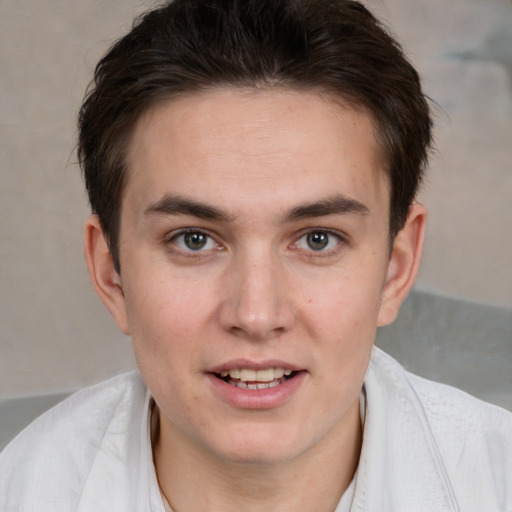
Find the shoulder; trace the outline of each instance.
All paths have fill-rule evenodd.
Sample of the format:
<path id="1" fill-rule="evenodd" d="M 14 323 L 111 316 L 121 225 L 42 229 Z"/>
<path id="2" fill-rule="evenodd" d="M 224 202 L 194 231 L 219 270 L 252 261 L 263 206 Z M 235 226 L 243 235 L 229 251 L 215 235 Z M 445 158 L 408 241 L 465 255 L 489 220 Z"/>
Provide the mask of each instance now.
<path id="1" fill-rule="evenodd" d="M 454 480 L 477 483 L 474 476 L 478 475 L 479 485 L 493 489 L 495 493 L 508 493 L 508 503 L 512 503 L 512 412 L 478 399 L 458 389 L 446 385 L 435 383 L 408 373 L 407 378 L 424 411 L 436 443 L 443 458 L 447 470 Z"/>
<path id="2" fill-rule="evenodd" d="M 377 348 L 373 354 L 371 363 L 374 369 L 393 389 L 394 393 L 400 393 L 412 399 L 419 405 L 421 413 L 425 414 L 431 429 L 442 431 L 445 439 L 449 439 L 452 432 L 457 440 L 475 434 L 495 432 L 496 436 L 509 442 L 512 441 L 512 412 L 483 401 L 455 387 L 431 381 L 408 372 L 394 359 Z"/>
<path id="3" fill-rule="evenodd" d="M 407 372 L 392 358 L 376 348 L 371 363 L 372 369 L 389 392 L 399 397 L 398 402 L 410 404 L 422 422 L 428 438 L 459 498 L 462 502 L 470 496 L 473 502 L 465 504 L 468 510 L 473 510 L 475 505 L 474 500 L 492 494 L 499 503 L 512 503 L 512 412 L 482 401 L 454 387 L 430 381 Z"/>
<path id="4" fill-rule="evenodd" d="M 90 468 L 104 444 L 105 439 L 113 432 L 124 435 L 129 428 L 131 415 L 144 407 L 146 388 L 137 372 L 130 372 L 78 392 L 45 413 L 25 429 L 8 445 L 0 455 L 0 510 L 5 511 L 31 510 L 37 501 L 37 509 L 59 511 L 77 503 Z"/>

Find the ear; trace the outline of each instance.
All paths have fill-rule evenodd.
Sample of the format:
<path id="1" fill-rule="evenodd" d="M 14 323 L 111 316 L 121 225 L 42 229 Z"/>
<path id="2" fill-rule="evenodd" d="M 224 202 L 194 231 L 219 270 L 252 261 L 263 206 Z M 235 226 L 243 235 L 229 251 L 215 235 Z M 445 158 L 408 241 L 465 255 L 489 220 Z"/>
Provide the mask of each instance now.
<path id="1" fill-rule="evenodd" d="M 113 259 L 106 240 L 101 224 L 97 215 L 91 215 L 86 222 L 84 241 L 84 249 L 86 261 L 89 273 L 94 289 L 112 315 L 119 329 L 125 334 L 129 334 L 129 329 L 126 310 L 126 305 L 121 283 L 121 278 L 115 269 Z"/>
<path id="2" fill-rule="evenodd" d="M 378 319 L 378 326 L 388 325 L 393 322 L 398 314 L 400 307 L 413 285 L 417 274 L 422 253 L 426 219 L 426 210 L 424 206 L 415 203 L 410 206 L 405 225 L 395 238 L 388 266 L 387 272 Z"/>

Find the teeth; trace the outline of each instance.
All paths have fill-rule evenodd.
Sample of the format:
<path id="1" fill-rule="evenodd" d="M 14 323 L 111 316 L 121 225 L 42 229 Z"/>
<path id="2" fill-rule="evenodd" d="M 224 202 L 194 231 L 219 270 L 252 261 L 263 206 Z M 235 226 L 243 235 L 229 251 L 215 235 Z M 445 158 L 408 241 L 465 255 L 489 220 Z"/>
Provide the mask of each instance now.
<path id="1" fill-rule="evenodd" d="M 256 381 L 256 371 L 248 369 L 240 369 L 239 372 L 239 379 L 246 382 L 252 381 Z M 229 376 L 233 377 L 233 374 Z"/>
<path id="2" fill-rule="evenodd" d="M 280 368 L 271 368 L 259 370 L 254 370 L 246 368 L 235 368 L 235 369 L 223 371 L 220 375 L 223 379 L 228 376 L 232 378 L 243 382 L 260 383 L 269 383 L 277 379 L 280 379 L 284 376 L 289 376 L 292 374 L 292 370 Z"/>
<path id="3" fill-rule="evenodd" d="M 242 381 L 238 381 L 234 383 L 235 386 L 240 388 L 247 389 L 255 390 L 264 389 L 275 387 L 279 385 L 279 381 L 275 381 L 267 383 L 247 383 Z"/>

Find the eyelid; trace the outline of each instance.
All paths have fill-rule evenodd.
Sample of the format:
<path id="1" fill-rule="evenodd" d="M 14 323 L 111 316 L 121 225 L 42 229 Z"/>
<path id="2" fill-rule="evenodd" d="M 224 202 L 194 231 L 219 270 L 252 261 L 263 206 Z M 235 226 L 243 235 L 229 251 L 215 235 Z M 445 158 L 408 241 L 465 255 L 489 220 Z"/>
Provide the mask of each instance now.
<path id="1" fill-rule="evenodd" d="M 347 243 L 348 237 L 339 231 L 328 228 L 314 227 L 303 230 L 291 245 L 291 247 L 307 253 L 309 257 L 326 257 L 336 253 L 342 248 L 340 247 Z M 315 251 L 314 249 L 304 249 L 297 247 L 299 241 L 308 235 L 317 232 L 324 233 L 331 237 L 335 237 L 338 241 L 335 247 L 328 249 Z"/>
<path id="2" fill-rule="evenodd" d="M 164 241 L 170 248 L 173 252 L 181 254 L 188 257 L 191 256 L 198 256 L 202 253 L 208 253 L 214 250 L 220 250 L 224 247 L 217 241 L 217 238 L 204 228 L 187 227 L 175 230 L 169 233 L 165 236 Z M 183 248 L 179 247 L 175 242 L 179 237 L 191 233 L 196 233 L 204 235 L 210 239 L 215 245 L 215 247 L 211 248 L 195 250 Z"/>

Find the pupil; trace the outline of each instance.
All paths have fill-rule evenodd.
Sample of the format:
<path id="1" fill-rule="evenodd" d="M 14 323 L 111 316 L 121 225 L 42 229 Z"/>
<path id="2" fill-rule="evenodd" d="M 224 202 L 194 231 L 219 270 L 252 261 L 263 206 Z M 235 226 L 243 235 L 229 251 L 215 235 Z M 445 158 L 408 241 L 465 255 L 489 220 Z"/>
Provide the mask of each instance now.
<path id="1" fill-rule="evenodd" d="M 206 244 L 207 238 L 205 234 L 195 232 L 197 233 L 189 233 L 185 234 L 185 240 L 184 238 L 185 243 L 189 249 L 196 250 L 203 248 Z"/>
<path id="2" fill-rule="evenodd" d="M 325 248 L 328 244 L 329 239 L 327 234 L 322 232 L 316 232 L 308 234 L 307 239 L 308 244 L 310 248 L 317 251 Z"/>

